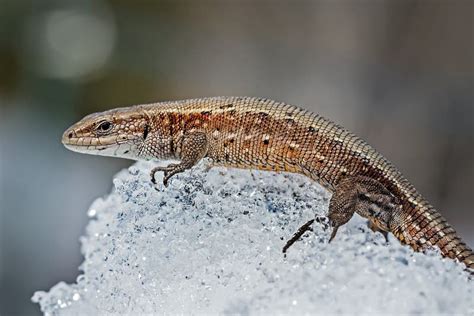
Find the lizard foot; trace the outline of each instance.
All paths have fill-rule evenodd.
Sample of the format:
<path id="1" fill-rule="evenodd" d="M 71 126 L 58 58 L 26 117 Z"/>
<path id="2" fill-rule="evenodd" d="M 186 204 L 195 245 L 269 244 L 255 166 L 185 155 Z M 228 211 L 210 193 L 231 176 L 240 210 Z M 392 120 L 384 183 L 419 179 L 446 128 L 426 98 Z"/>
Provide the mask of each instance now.
<path id="1" fill-rule="evenodd" d="M 164 167 L 160 166 L 153 168 L 150 173 L 151 181 L 152 183 L 156 185 L 157 184 L 156 180 L 155 175 L 158 172 L 163 172 L 164 174 L 163 180 L 163 184 L 166 188 L 168 185 L 168 180 L 169 180 L 171 176 L 184 170 L 184 169 L 180 168 L 180 164 L 171 164 L 169 165 Z"/>
<path id="2" fill-rule="evenodd" d="M 150 173 L 151 180 L 153 184 L 156 184 L 155 173 L 160 171 L 164 173 L 163 184 L 166 188 L 168 186 L 168 182 L 171 177 L 188 169 L 192 167 L 199 161 L 204 158 L 207 152 L 207 142 L 206 135 L 201 132 L 195 132 L 188 134 L 184 135 L 180 141 L 181 152 L 180 155 L 181 162 L 177 164 L 171 164 L 165 167 L 159 166 L 152 169 Z"/>

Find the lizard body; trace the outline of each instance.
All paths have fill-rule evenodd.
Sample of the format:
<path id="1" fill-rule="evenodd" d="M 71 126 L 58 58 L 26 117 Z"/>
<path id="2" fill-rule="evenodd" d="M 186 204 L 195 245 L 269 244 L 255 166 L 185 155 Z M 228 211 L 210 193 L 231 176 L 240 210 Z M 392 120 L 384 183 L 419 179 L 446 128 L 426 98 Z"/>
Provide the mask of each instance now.
<path id="1" fill-rule="evenodd" d="M 262 98 L 236 97 L 216 97 L 140 105 L 92 114 L 75 124 L 64 133 L 62 141 L 68 149 L 86 153 L 135 159 L 177 160 L 179 163 L 153 169 L 151 173 L 152 182 L 157 171 L 164 171 L 164 185 L 175 174 L 190 168 L 205 157 L 210 158 L 213 164 L 232 167 L 301 173 L 320 183 L 332 193 L 328 214 L 329 222 L 333 229 L 331 240 L 335 236 L 337 229 L 351 218 L 355 212 L 368 219 L 373 228 L 380 231 L 393 233 L 402 243 L 410 245 L 417 252 L 436 246 L 444 256 L 462 261 L 469 269 L 474 269 L 474 254 L 436 209 L 432 207 L 391 163 L 364 141 L 341 127 L 320 116 L 294 106 Z M 302 226 L 285 247 L 284 251 L 312 225 L 313 219 Z"/>

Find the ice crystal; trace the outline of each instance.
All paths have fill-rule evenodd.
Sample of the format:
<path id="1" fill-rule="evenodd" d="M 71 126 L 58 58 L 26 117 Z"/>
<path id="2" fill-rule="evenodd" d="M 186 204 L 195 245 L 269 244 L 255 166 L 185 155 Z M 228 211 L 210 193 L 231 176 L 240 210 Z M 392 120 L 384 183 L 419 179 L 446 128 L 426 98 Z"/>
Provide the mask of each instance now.
<path id="1" fill-rule="evenodd" d="M 474 314 L 474 282 L 469 281 L 461 265 L 434 252 L 427 254 L 415 253 L 390 235 L 388 243 L 381 234 L 370 231 L 363 219 L 357 216 L 340 229 L 334 241 L 328 244 L 329 231 L 320 223 L 313 224 L 314 232 L 308 233 L 290 249 L 286 258 L 282 253 L 283 244 L 303 223 L 317 215 L 325 215 L 330 196 L 320 186 L 301 175 L 218 168 L 209 170 L 202 164 L 173 178 L 168 188 L 155 189 L 148 178 L 152 163 L 139 162 L 115 176 L 113 192 L 109 196 L 96 200 L 88 212 L 91 219 L 81 243 L 85 259 L 80 268 L 83 272 L 74 284 L 59 283 L 47 292 L 37 291 L 32 298 L 46 315 L 185 314 L 326 314 L 344 313 L 357 314 L 402 313 L 419 314 Z"/>

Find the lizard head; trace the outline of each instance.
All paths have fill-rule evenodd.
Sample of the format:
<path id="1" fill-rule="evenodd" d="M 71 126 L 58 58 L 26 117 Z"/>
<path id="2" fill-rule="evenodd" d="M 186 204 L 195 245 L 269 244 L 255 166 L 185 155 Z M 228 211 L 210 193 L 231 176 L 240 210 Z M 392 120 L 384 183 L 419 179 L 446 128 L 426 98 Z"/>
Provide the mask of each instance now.
<path id="1" fill-rule="evenodd" d="M 139 148 L 146 138 L 149 131 L 148 119 L 145 113 L 136 107 L 122 108 L 92 114 L 87 116 L 66 130 L 62 137 L 62 143 L 70 150 L 83 153 L 107 156 L 112 156 L 124 158 L 135 159 L 139 159 Z"/>

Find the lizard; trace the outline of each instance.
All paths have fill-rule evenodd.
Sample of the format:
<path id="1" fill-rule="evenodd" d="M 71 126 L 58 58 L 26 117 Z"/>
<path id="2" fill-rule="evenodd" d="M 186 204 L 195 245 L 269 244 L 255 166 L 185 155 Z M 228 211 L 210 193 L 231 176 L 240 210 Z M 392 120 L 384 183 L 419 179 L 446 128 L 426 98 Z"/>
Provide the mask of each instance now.
<path id="1" fill-rule="evenodd" d="M 319 183 L 331 193 L 326 221 L 332 229 L 329 242 L 335 238 L 338 228 L 348 222 L 355 213 L 367 219 L 371 228 L 384 233 L 391 233 L 403 244 L 410 245 L 416 252 L 438 247 L 442 255 L 465 264 L 471 272 L 474 267 L 474 253 L 445 219 L 388 160 L 362 139 L 342 127 L 323 117 L 296 106 L 264 98 L 250 97 L 212 97 L 129 106 L 88 115 L 65 131 L 61 141 L 68 149 L 82 153 L 118 157 L 135 160 L 175 160 L 170 165 L 154 167 L 150 172 L 151 180 L 156 186 L 155 173 L 164 172 L 163 183 L 166 188 L 171 177 L 193 167 L 203 158 L 208 157 L 212 166 L 219 166 L 300 173 Z M 283 253 L 307 231 L 311 229 L 315 219 L 311 219 L 300 228 L 283 248 Z"/>

